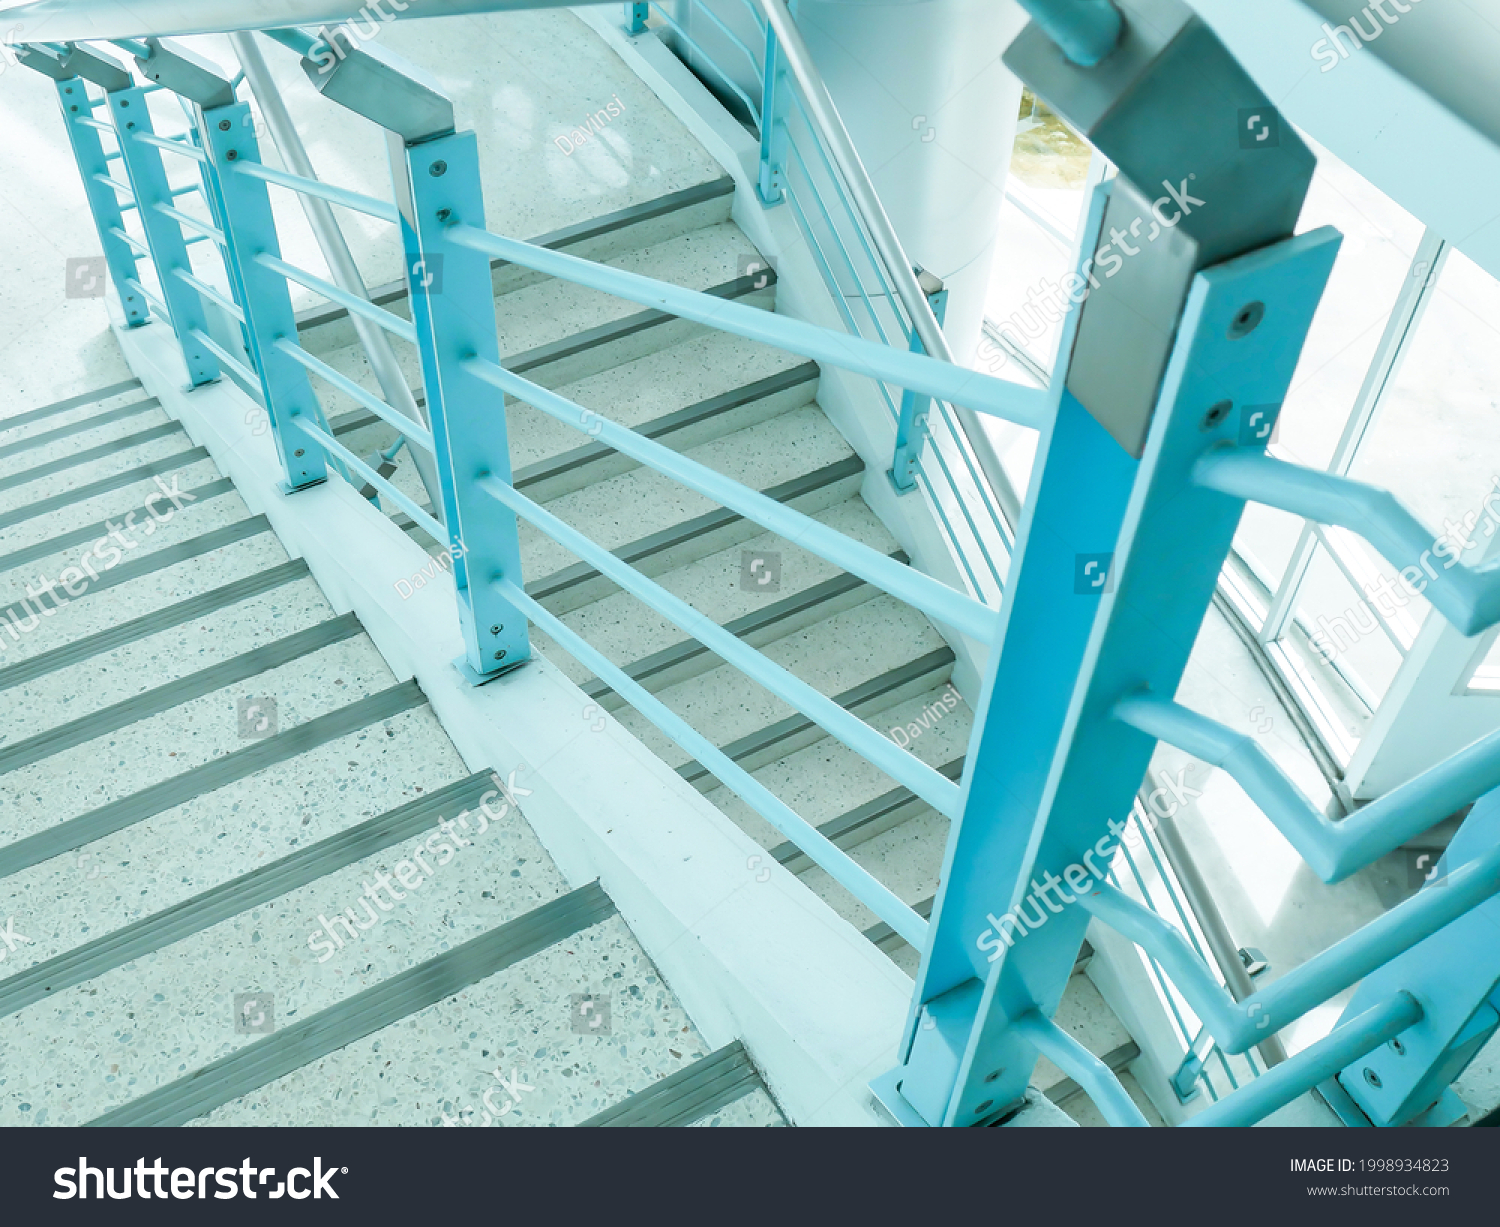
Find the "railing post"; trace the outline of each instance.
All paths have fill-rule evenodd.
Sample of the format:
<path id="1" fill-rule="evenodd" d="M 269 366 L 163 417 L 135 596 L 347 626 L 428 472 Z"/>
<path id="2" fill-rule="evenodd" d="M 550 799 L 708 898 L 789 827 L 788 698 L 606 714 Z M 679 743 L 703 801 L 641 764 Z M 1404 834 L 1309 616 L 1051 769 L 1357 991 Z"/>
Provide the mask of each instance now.
<path id="1" fill-rule="evenodd" d="M 777 37 L 772 26 L 767 23 L 763 70 L 759 170 L 757 193 L 762 203 L 769 207 L 782 203 L 785 198 L 785 170 L 788 138 L 787 123 L 791 85 Z"/>
<path id="2" fill-rule="evenodd" d="M 626 23 L 624 28 L 630 35 L 636 35 L 646 32 L 650 3 L 626 3 L 624 7 Z"/>
<path id="3" fill-rule="evenodd" d="M 262 397 L 290 491 L 313 486 L 327 479 L 327 458 L 323 447 L 300 427 L 304 417 L 321 426 L 324 420 L 306 369 L 277 347 L 282 343 L 297 344 L 298 334 L 287 281 L 257 261 L 259 254 L 280 258 L 280 249 L 266 183 L 236 171 L 239 165 L 260 161 L 248 103 L 236 102 L 199 111 L 200 143 L 207 160 L 210 208 L 223 222 L 225 257 L 236 299 L 245 315 L 244 330 L 250 357 L 261 382 Z"/>
<path id="4" fill-rule="evenodd" d="M 503 578 L 522 583 L 517 517 L 480 488 L 480 480 L 492 476 L 509 483 L 511 472 L 504 394 L 463 368 L 473 357 L 500 365 L 491 268 L 486 256 L 451 243 L 445 235 L 446 226 L 462 223 L 483 229 L 486 223 L 475 134 L 457 133 L 408 145 L 392 139 L 391 149 L 407 262 L 406 269 L 442 494 L 443 520 L 448 529 L 466 656 L 456 664 L 472 683 L 481 684 L 531 658 L 527 619 L 498 593 L 495 582 Z"/>
<path id="5" fill-rule="evenodd" d="M 130 283 L 138 281 L 137 255 L 125 239 L 124 213 L 117 191 L 102 180 L 109 178 L 109 165 L 98 130 L 77 121 L 91 118 L 92 105 L 85 80 L 80 76 L 68 80 L 55 82 L 67 133 L 83 184 L 108 271 L 118 295 L 127 326 L 136 327 L 150 322 L 150 309 L 145 299 Z"/>
<path id="6" fill-rule="evenodd" d="M 106 102 L 119 140 L 121 160 L 127 172 L 137 211 L 155 267 L 161 296 L 169 312 L 171 325 L 179 342 L 192 388 L 213 382 L 220 378 L 219 364 L 197 335 L 208 332 L 204 306 L 196 291 L 178 277 L 177 272 L 193 273 L 188 249 L 179 226 L 159 210 L 176 205 L 162 159 L 162 151 L 140 139 L 155 135 L 143 89 L 134 86 L 106 93 Z"/>
<path id="7" fill-rule="evenodd" d="M 898 495 L 904 495 L 916 489 L 916 472 L 926 433 L 926 419 L 931 406 L 931 398 L 906 389 L 902 397 L 892 466 L 887 475 Z M 948 292 L 941 281 L 925 271 L 919 271 L 919 285 L 927 296 L 939 325 L 944 324 Z M 910 340 L 911 352 L 922 353 L 924 349 L 919 332 L 913 327 Z"/>

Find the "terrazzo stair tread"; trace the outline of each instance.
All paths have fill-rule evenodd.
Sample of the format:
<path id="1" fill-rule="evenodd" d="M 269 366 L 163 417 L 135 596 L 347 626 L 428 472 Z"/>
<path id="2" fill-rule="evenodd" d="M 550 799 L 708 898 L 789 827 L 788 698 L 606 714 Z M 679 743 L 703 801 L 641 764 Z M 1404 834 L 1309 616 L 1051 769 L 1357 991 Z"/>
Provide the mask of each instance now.
<path id="1" fill-rule="evenodd" d="M 827 835 L 840 831 L 852 844 L 916 814 L 927 805 L 905 789 L 895 785 L 889 774 L 843 743 L 819 730 L 814 741 L 753 770 L 754 778 Z M 957 781 L 973 725 L 960 699 L 958 706 L 933 721 L 930 730 L 904 747 L 914 757 Z M 706 798 L 796 873 L 807 864 L 791 865 L 795 849 L 753 809 L 727 788 L 710 786 Z M 955 693 L 945 681 L 864 718 L 881 733 L 931 710 L 941 702 L 952 702 Z M 943 663 L 941 654 L 932 663 Z"/>
<path id="2" fill-rule="evenodd" d="M 229 583 L 161 607 L 132 620 L 107 626 L 102 630 L 0 668 L 0 693 L 19 687 L 26 687 L 55 673 L 88 664 L 95 659 L 113 655 L 121 667 L 129 668 L 128 658 L 121 654 L 136 645 L 148 646 L 156 636 L 175 629 L 188 637 L 182 641 L 185 648 L 193 642 L 192 632 L 181 629 L 221 611 L 292 584 L 305 594 L 309 586 L 323 600 L 304 560 L 290 560 L 247 575 Z M 71 693 L 72 682 L 58 682 L 64 693 Z M 326 602 L 317 607 L 320 613 L 326 606 Z"/>
<path id="3" fill-rule="evenodd" d="M 270 699 L 276 709 L 262 717 L 295 738 L 297 729 L 389 689 L 395 683 L 381 656 L 350 615 L 248 654 L 240 663 L 253 668 L 269 660 L 274 666 L 237 679 L 223 666 L 215 666 L 203 677 L 166 686 L 167 698 L 229 678 L 225 684 L 153 714 L 148 706 L 160 701 L 151 693 L 125 703 L 122 717 L 142 708 L 147 714 L 123 727 L 109 727 L 116 713 L 100 713 L 10 748 L 0 757 L 5 803 L 0 812 L 0 857 L 16 843 L 171 782 L 229 757 L 258 740 L 243 733 L 239 704 L 247 697 Z M 279 655 L 291 658 L 274 664 Z"/>
<path id="4" fill-rule="evenodd" d="M 687 232 L 729 220 L 735 185 L 732 176 L 721 177 L 552 231 L 529 240 L 530 244 L 599 262 L 625 252 L 660 243 Z M 354 339 L 347 310 L 330 303 L 296 313 L 301 342 L 311 352 L 319 355 Z M 496 295 L 545 279 L 545 275 L 495 257 L 491 262 L 493 288 Z M 408 298 L 405 278 L 370 288 L 369 297 L 374 304 L 389 307 Z M 332 340 L 336 328 L 342 340 Z"/>
<path id="5" fill-rule="evenodd" d="M 10 462 L 14 457 L 26 454 L 26 464 L 38 463 L 55 457 L 46 453 L 59 443 L 85 448 L 168 420 L 157 399 L 141 395 L 120 405 L 97 412 L 79 420 L 60 424 L 48 423 L 49 427 L 13 438 L 0 429 L 0 461 Z"/>
<path id="6" fill-rule="evenodd" d="M 436 827 L 442 819 L 454 820 L 494 789 L 493 775 L 482 771 L 435 790 L 166 907 L 43 958 L 36 958 L 33 947 L 22 947 L 23 955 L 34 959 L 24 970 L 0 979 L 0 1018 L 12 1014 L 64 989 L 88 981 L 145 955 L 173 944 Z M 51 949 L 61 944 L 53 932 Z"/>
<path id="7" fill-rule="evenodd" d="M 561 389 L 562 396 L 679 453 L 812 402 L 820 379 L 817 366 L 762 347 L 769 359 L 754 364 L 751 371 L 731 370 L 739 378 L 721 391 L 715 387 L 729 382 L 721 358 L 699 342 L 739 340 L 723 333 L 713 333 Z M 638 462 L 603 443 L 590 441 L 588 434 L 520 403 L 507 408 L 515 485 L 533 498 L 543 502 L 636 467 Z M 631 367 L 647 367 L 650 379 L 633 378 L 629 388 L 619 387 Z M 679 365 L 677 371 L 664 370 L 668 363 Z M 757 374 L 755 368 L 771 368 L 767 374 Z"/>
<path id="8" fill-rule="evenodd" d="M 722 1127 L 726 1128 L 745 1127 L 786 1127 L 787 1123 L 767 1091 L 757 1089 L 708 1115 L 691 1122 L 689 1127 Z"/>
<path id="9" fill-rule="evenodd" d="M 146 511 L 132 517 L 129 526 L 122 521 L 112 521 L 119 536 L 101 532 L 79 544 L 72 544 L 0 575 L 0 607 L 12 606 L 27 598 L 27 587 L 35 590 L 44 577 L 54 579 L 71 566 L 85 576 L 91 567 L 102 579 L 129 564 L 133 566 L 187 541 L 255 519 L 238 495 L 231 491 L 188 503 L 158 523 Z M 165 516 L 169 503 L 156 504 Z M 114 567 L 104 570 L 117 551 Z M 135 542 L 131 549 L 121 542 Z"/>
<path id="10" fill-rule="evenodd" d="M 689 1125 L 763 1088 L 760 1078 L 742 1044 L 736 1040 L 682 1070 L 579 1124 L 583 1127 L 679 1127 Z"/>
<path id="11" fill-rule="evenodd" d="M 145 497 L 159 489 L 153 478 L 160 476 L 169 484 L 175 476 L 181 489 L 193 489 L 216 480 L 221 476 L 203 448 L 192 448 L 164 460 L 141 466 L 139 470 L 111 476 L 89 486 L 44 498 L 12 513 L 0 514 L 0 551 L 7 555 L 84 526 L 118 518 L 129 511 L 141 508 Z"/>
<path id="12" fill-rule="evenodd" d="M 191 442 L 176 422 L 129 439 L 90 449 L 98 454 L 78 453 L 68 461 L 38 466 L 0 476 L 0 515 L 34 515 L 34 504 L 71 495 L 69 501 L 82 497 L 97 484 L 147 466 L 174 463 Z"/>
<path id="13" fill-rule="evenodd" d="M 1086 974 L 1074 974 L 1069 978 L 1053 1021 L 1097 1057 L 1103 1058 L 1111 1053 L 1128 1052 L 1134 1045 L 1133 1039 Z M 1030 1084 L 1046 1092 L 1058 1087 L 1062 1096 L 1068 1093 L 1071 1080 L 1045 1057 L 1040 1057 L 1032 1074 Z"/>
<path id="14" fill-rule="evenodd" d="M 145 920 L 467 778 L 469 774 L 429 707 L 415 706 L 313 746 L 87 842 L 77 851 L 59 854 L 14 873 L 3 881 L 8 901 L 26 914 L 24 955 L 34 966 Z"/>
<path id="15" fill-rule="evenodd" d="M 1119 1075 L 1119 1081 L 1151 1126 L 1156 1127 L 1165 1127 L 1166 1123 L 1134 1077 L 1128 1071 Z M 1068 1100 L 1063 1109 L 1082 1127 L 1107 1127 L 1108 1123 L 1087 1095 L 1079 1095 Z"/>
<path id="16" fill-rule="evenodd" d="M 495 299 L 497 327 L 503 366 L 545 385 L 584 377 L 627 358 L 605 356 L 616 343 L 649 331 L 645 346 L 628 346 L 620 352 L 631 357 L 663 346 L 667 338 L 691 335 L 703 326 L 676 328 L 661 312 L 643 311 L 634 304 L 571 282 L 550 278 L 500 295 Z M 731 222 L 723 222 L 609 259 L 607 266 L 645 275 L 672 285 L 737 298 L 767 290 L 775 279 L 768 273 L 745 277 L 738 270 L 746 257 L 754 257 L 755 245 Z M 322 361 L 363 387 L 378 390 L 361 344 L 353 343 L 321 354 Z M 356 410 L 357 402 L 319 382 L 319 400 L 337 432 L 349 424 L 342 416 Z M 418 388 L 422 382 L 416 348 L 403 345 L 396 353 L 409 387 Z M 397 304 L 398 314 L 406 315 L 408 303 Z"/>
<path id="17" fill-rule="evenodd" d="M 25 437 L 23 428 L 42 423 L 41 429 L 49 429 L 93 414 L 120 403 L 127 398 L 144 396 L 139 379 L 133 377 L 99 389 L 79 394 L 45 405 L 0 418 L 0 440 L 5 441 Z"/>
<path id="18" fill-rule="evenodd" d="M 761 653 L 869 723 L 880 711 L 948 680 L 954 655 L 922 615 L 883 593 L 860 605 L 767 645 Z M 729 664 L 725 664 L 660 693 L 658 697 L 748 771 L 753 771 L 823 739 L 824 730 Z M 622 709 L 618 719 L 701 791 L 712 791 L 718 784 L 706 770 L 645 724 L 635 712 Z"/>
<path id="19" fill-rule="evenodd" d="M 760 647 L 877 596 L 880 590 L 853 575 L 842 573 L 753 612 L 719 625 L 750 646 Z M 681 683 L 716 667 L 720 659 L 695 639 L 680 640 L 625 667 L 626 674 L 653 692 Z M 626 704 L 606 683 L 590 676 L 583 685 L 586 694 L 609 710 L 617 710 Z M 899 549 L 889 557 L 904 564 L 908 557 Z"/>
<path id="20" fill-rule="evenodd" d="M 756 647 L 875 596 L 876 590 L 826 560 L 773 533 L 764 533 L 655 577 L 659 585 Z M 613 594 L 562 616 L 565 623 L 614 660 L 627 662 L 627 672 L 644 680 L 653 691 L 714 667 L 718 659 L 673 624 L 627 592 L 617 589 Z M 903 552 L 861 498 L 855 496 L 814 514 L 811 518 L 889 556 L 905 559 Z M 553 646 L 547 655 L 591 696 L 611 711 L 622 705 L 620 700 L 584 666 Z M 780 554 L 782 571 L 775 591 L 742 585 L 746 555 L 753 557 Z M 551 642 L 535 631 L 536 642 Z"/>
<path id="21" fill-rule="evenodd" d="M 22 1053 L 46 1073 L 54 1124 L 177 1124 L 230 1100 L 252 1092 L 270 1068 L 278 1076 L 312 1060 L 320 1040 L 341 1047 L 490 973 L 497 957 L 551 945 L 581 919 L 597 920 L 592 891 L 571 892 L 520 812 L 512 806 L 442 864 L 419 835 L 19 1011 L 0 1030 L 0 1065 L 14 1070 Z M 233 998 L 240 993 L 269 994 L 275 1033 L 261 1035 L 236 1032 Z M 324 936 L 330 955 L 322 959 L 309 939 L 324 933 L 320 921 L 351 906 L 357 917 L 376 918 L 338 949 Z M 0 1123 L 27 1123 L 19 1107 L 33 1092 L 12 1077 L 0 1086 Z M 112 1083 L 98 1075 L 113 1065 L 125 1072 Z M 368 882 L 393 884 L 374 887 L 383 908 L 364 894 Z M 411 873 L 391 876 L 403 864 Z"/>
<path id="22" fill-rule="evenodd" d="M 156 814 L 306 752 L 315 747 L 421 705 L 425 701 L 415 682 L 406 682 L 297 725 L 132 794 L 0 847 L 0 878 L 77 849 Z"/>
<path id="23" fill-rule="evenodd" d="M 360 623 L 353 613 L 331 618 L 143 692 L 115 704 L 33 733 L 22 739 L 0 739 L 0 774 L 26 766 L 198 700 L 317 653 L 321 649 L 362 634 Z M 310 667 L 327 662 L 308 660 Z"/>
<path id="24" fill-rule="evenodd" d="M 929 807 L 900 825 L 857 844 L 848 850 L 848 855 L 909 906 L 935 895 L 938 887 L 949 827 L 948 819 Z M 834 911 L 862 932 L 870 928 L 879 918 L 818 867 L 814 866 L 799 874 L 799 879 Z"/>
<path id="25" fill-rule="evenodd" d="M 0 553 L 0 574 L 52 558 L 76 546 L 91 544 L 108 533 L 110 524 L 115 522 L 118 517 L 108 516 L 84 525 L 40 538 L 31 544 L 8 552 Z M 211 481 L 191 487 L 178 486 L 185 497 L 190 495 L 196 503 L 211 500 L 234 492 L 233 482 L 229 478 L 217 477 Z M 246 509 L 242 514 L 248 518 L 249 513 Z"/>
<path id="26" fill-rule="evenodd" d="M 185 549 L 191 542 L 170 549 L 184 551 L 188 556 L 173 561 L 166 551 L 142 561 L 154 564 L 137 576 L 119 578 L 128 562 L 107 573 L 80 598 L 66 601 L 50 618 L 40 615 L 37 627 L 12 639 L 10 621 L 0 625 L 0 660 L 14 665 L 159 610 L 287 562 L 286 553 L 272 532 L 264 531 L 246 537 L 241 527 L 252 522 L 242 521 L 221 532 L 229 539 L 224 545 L 198 539 L 197 553 Z"/>
<path id="27" fill-rule="evenodd" d="M 132 423 L 133 428 L 114 437 L 83 447 L 53 447 L 61 453 L 43 458 L 27 452 L 10 458 L 0 470 L 0 492 L 6 493 L 47 478 L 58 478 L 59 482 L 80 476 L 75 472 L 82 469 L 85 480 L 88 475 L 103 476 L 104 472 L 94 473 L 95 468 L 110 472 L 120 471 L 119 467 L 107 470 L 100 462 L 133 455 L 150 458 L 145 449 L 166 439 L 179 448 L 186 434 L 181 425 L 158 410 L 158 420 L 148 424 Z M 159 446 L 152 455 L 167 454 Z"/>
<path id="28" fill-rule="evenodd" d="M 565 1126 L 583 1123 L 593 1114 L 662 1081 L 710 1050 L 621 918 L 610 914 L 605 894 L 593 886 L 600 918 L 477 982 L 289 1074 L 194 1123 L 204 1126 L 293 1124 L 310 1119 L 336 1126 L 486 1126 Z M 573 1030 L 573 995 L 607 993 L 610 1001 L 609 1035 L 577 1033 Z M 511 1094 L 500 1089 L 504 1080 L 535 1088 Z"/>

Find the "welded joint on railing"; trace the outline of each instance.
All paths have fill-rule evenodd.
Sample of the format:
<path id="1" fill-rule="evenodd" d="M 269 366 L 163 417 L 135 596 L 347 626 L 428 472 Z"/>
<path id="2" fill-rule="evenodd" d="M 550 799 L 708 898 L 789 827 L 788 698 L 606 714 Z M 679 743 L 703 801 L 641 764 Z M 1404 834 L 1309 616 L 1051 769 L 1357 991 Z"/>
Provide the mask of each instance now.
<path id="1" fill-rule="evenodd" d="M 1149 1127 L 1149 1122 L 1109 1067 L 1053 1021 L 1034 1009 L 1013 1020 L 1009 1027 L 1078 1084 L 1112 1127 Z"/>
<path id="2" fill-rule="evenodd" d="M 1388 491 L 1346 477 L 1278 460 L 1256 449 L 1231 447 L 1212 451 L 1199 459 L 1192 474 L 1196 485 L 1248 502 L 1260 503 L 1316 522 L 1342 527 L 1364 538 L 1401 575 L 1403 581 L 1424 595 L 1464 636 L 1473 636 L 1500 622 L 1500 560 L 1477 569 L 1458 562 L 1457 548 L 1443 537 L 1435 537 Z M 1434 556 L 1445 559 L 1440 569 L 1433 565 Z"/>

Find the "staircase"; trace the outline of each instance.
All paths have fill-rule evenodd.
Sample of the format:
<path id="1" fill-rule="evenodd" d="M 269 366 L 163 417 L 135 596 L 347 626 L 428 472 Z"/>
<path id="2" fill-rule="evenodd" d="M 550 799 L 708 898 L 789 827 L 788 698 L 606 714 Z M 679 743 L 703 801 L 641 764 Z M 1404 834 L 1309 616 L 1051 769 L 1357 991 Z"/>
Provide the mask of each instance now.
<path id="1" fill-rule="evenodd" d="M 527 781 L 469 769 L 457 754 L 415 683 L 393 675 L 353 615 L 342 615 L 178 425 L 132 381 L 0 420 L 0 920 L 8 936 L 0 962 L 0 1124 L 761 1125 L 785 1123 L 739 1043 L 712 1052 L 597 883 L 571 889 L 523 817 Z"/>
<path id="2" fill-rule="evenodd" d="M 510 402 L 506 420 L 518 489 L 954 780 L 961 778 L 973 717 L 951 682 L 955 653 L 925 616 L 816 556 L 520 403 Z M 908 557 L 860 494 L 867 467 L 821 410 L 816 363 L 497 262 L 493 272 L 503 365 L 905 563 Z M 924 915 L 932 909 L 947 837 L 948 820 L 867 762 L 558 545 L 521 523 L 522 559 L 527 591 Z M 730 216 L 734 182 L 726 177 L 532 241 L 724 298 L 775 308 L 775 273 Z M 581 664 L 533 629 L 532 646 L 560 666 L 598 710 L 608 711 L 910 975 L 920 955 Z M 1092 952 L 1085 946 L 1057 1022 L 1117 1071 L 1150 1118 L 1161 1121 L 1127 1070 L 1140 1051 L 1085 972 Z M 335 369 L 378 395 L 377 385 L 341 311 L 305 316 L 302 343 Z M 338 438 L 361 456 L 391 446 L 394 431 L 334 388 L 316 387 Z M 1085 1124 L 1105 1123 L 1072 1081 L 1043 1059 L 1033 1084 Z M 403 458 L 393 482 L 430 511 L 414 467 Z M 402 286 L 372 295 L 386 308 L 406 315 Z M 394 519 L 436 555 L 442 547 L 402 513 Z M 415 360 L 405 368 L 418 401 L 423 400 Z"/>

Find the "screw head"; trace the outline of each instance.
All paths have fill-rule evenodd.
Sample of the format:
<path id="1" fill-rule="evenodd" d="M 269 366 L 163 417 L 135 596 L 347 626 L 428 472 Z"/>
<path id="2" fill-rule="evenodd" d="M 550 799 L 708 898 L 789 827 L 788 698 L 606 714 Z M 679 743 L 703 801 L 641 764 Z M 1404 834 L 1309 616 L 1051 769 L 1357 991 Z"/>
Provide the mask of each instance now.
<path id="1" fill-rule="evenodd" d="M 448 168 L 446 162 L 442 160 L 437 160 L 430 165 L 429 170 L 429 174 L 434 177 L 440 177 L 445 174 Z"/>
<path id="2" fill-rule="evenodd" d="M 1217 403 L 1208 410 L 1203 419 L 1200 428 L 1206 431 L 1219 425 L 1228 417 L 1233 408 L 1233 401 L 1225 400 Z"/>
<path id="3" fill-rule="evenodd" d="M 304 455 L 305 449 L 299 449 L 294 450 L 294 457 L 300 458 Z"/>
<path id="4" fill-rule="evenodd" d="M 1376 1089 L 1380 1089 L 1383 1084 L 1379 1075 L 1373 1068 L 1367 1067 L 1362 1071 L 1365 1080 L 1370 1086 Z"/>
<path id="5" fill-rule="evenodd" d="M 75 104 L 70 106 L 70 112 L 76 113 L 79 109 L 78 105 Z"/>
<path id="6" fill-rule="evenodd" d="M 231 122 L 226 119 L 219 121 L 218 128 L 222 131 L 228 131 L 231 127 Z"/>
<path id="7" fill-rule="evenodd" d="M 1398 1037 L 1389 1041 L 1389 1047 L 1397 1056 L 1404 1056 L 1406 1051 L 1403 1041 Z"/>
<path id="8" fill-rule="evenodd" d="M 993 1107 L 993 1100 L 986 1100 L 976 1107 L 974 1111 L 974 1115 L 983 1115 Z"/>
<path id="9" fill-rule="evenodd" d="M 503 660 L 507 654 L 506 650 L 497 650 L 494 654 L 494 659 L 497 661 Z"/>
<path id="10" fill-rule="evenodd" d="M 451 218 L 451 210 L 445 208 L 440 210 L 436 214 L 436 220 L 440 223 L 445 223 Z"/>
<path id="11" fill-rule="evenodd" d="M 129 99 L 120 99 L 120 106 L 123 108 L 127 108 L 129 105 Z"/>
<path id="12" fill-rule="evenodd" d="M 1004 1072 L 1004 1068 L 993 1071 L 984 1078 L 985 1083 L 992 1083 L 999 1079 Z"/>
<path id="13" fill-rule="evenodd" d="M 1265 306 L 1263 302 L 1253 301 L 1240 309 L 1232 320 L 1228 335 L 1230 339 L 1240 339 L 1256 329 L 1264 318 Z"/>
<path id="14" fill-rule="evenodd" d="M 490 633 L 493 635 L 499 635 L 503 629 L 503 625 L 497 624 L 490 627 Z"/>
<path id="15" fill-rule="evenodd" d="M 133 121 L 126 124 L 127 130 L 134 130 L 136 127 L 136 125 Z"/>
<path id="16" fill-rule="evenodd" d="M 237 160 L 238 155 L 236 150 L 230 150 L 226 152 L 226 160 L 231 161 Z"/>

